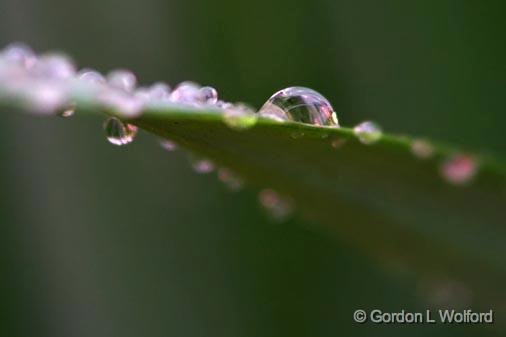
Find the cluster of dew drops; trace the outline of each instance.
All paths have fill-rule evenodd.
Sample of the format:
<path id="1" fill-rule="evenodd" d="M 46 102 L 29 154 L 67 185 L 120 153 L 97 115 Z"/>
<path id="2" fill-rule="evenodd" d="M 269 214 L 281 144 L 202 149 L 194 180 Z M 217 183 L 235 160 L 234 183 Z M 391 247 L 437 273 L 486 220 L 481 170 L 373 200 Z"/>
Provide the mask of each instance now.
<path id="1" fill-rule="evenodd" d="M 139 117 L 144 110 L 178 106 L 184 106 L 188 108 L 207 108 L 221 113 L 224 123 L 233 129 L 242 130 L 253 127 L 259 118 L 267 118 L 279 122 L 292 121 L 324 127 L 339 127 L 337 116 L 328 100 L 316 91 L 302 87 L 292 87 L 281 90 L 272 95 L 258 112 L 246 104 L 225 102 L 219 98 L 217 90 L 209 86 L 201 86 L 193 82 L 183 82 L 172 89 L 169 85 L 163 82 L 158 82 L 148 86 L 138 86 L 136 77 L 131 71 L 123 69 L 113 70 L 105 76 L 95 70 L 87 68 L 78 70 L 72 59 L 65 54 L 53 52 L 38 55 L 29 47 L 20 43 L 13 43 L 0 51 L 0 100 L 13 102 L 30 111 L 42 114 L 69 117 L 73 115 L 77 106 L 90 107 L 98 107 L 111 110 L 116 117 L 109 117 L 103 125 L 108 141 L 115 145 L 125 145 L 133 141 L 137 133 L 137 126 L 121 121 Z M 440 166 L 440 172 L 447 181 L 454 184 L 465 184 L 474 176 L 477 170 L 476 162 L 470 155 L 460 154 L 449 159 Z M 259 202 L 275 219 L 285 219 L 293 210 L 293 201 L 271 189 L 264 189 L 259 194 Z M 382 129 L 372 121 L 365 121 L 354 127 L 353 131 L 360 142 L 367 145 L 377 143 L 382 137 Z M 411 151 L 417 158 L 426 159 L 432 157 L 434 149 L 430 143 L 422 139 L 411 142 Z M 227 168 L 219 168 L 217 172 L 219 179 L 232 189 L 237 191 L 243 184 L 241 178 Z M 192 166 L 198 173 L 207 173 L 214 170 L 214 164 L 206 159 L 192 159 Z M 168 151 L 176 150 L 176 144 L 168 140 L 161 140 L 161 146 Z M 346 139 L 335 138 L 331 140 L 331 147 L 340 148 L 346 143 Z M 292 138 L 299 138 L 304 134 L 294 133 Z"/>

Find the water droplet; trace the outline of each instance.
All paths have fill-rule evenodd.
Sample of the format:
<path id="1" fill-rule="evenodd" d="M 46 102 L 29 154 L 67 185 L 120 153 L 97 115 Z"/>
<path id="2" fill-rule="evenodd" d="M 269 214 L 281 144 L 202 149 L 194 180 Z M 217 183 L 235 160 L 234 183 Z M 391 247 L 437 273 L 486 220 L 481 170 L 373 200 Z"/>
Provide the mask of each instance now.
<path id="1" fill-rule="evenodd" d="M 179 84 L 174 90 L 171 94 L 170 97 L 173 102 L 184 104 L 193 105 L 200 103 L 200 86 L 193 82 L 187 81 Z"/>
<path id="2" fill-rule="evenodd" d="M 79 79 L 80 80 L 86 83 L 88 83 L 98 85 L 102 85 L 106 83 L 104 76 L 97 71 L 90 69 L 85 69 L 87 68 L 80 70 L 77 75 Z"/>
<path id="3" fill-rule="evenodd" d="M 214 169 L 214 165 L 210 160 L 206 159 L 196 158 L 190 157 L 190 161 L 193 168 L 195 172 L 203 174 L 209 173 L 213 171 Z"/>
<path id="4" fill-rule="evenodd" d="M 135 89 L 137 82 L 136 76 L 132 72 L 128 70 L 122 69 L 118 69 L 110 72 L 107 76 L 107 81 L 110 86 L 114 88 L 122 90 L 126 92 L 131 92 Z"/>
<path id="5" fill-rule="evenodd" d="M 25 99 L 24 104 L 26 104 L 28 109 L 39 113 L 48 114 L 55 114 L 68 104 L 68 96 L 67 89 L 60 83 L 52 81 L 34 81 L 23 88 L 22 94 Z"/>
<path id="6" fill-rule="evenodd" d="M 171 141 L 166 139 L 162 139 L 161 141 L 160 139 L 160 144 L 163 149 L 167 151 L 171 152 L 177 149 L 177 144 Z"/>
<path id="7" fill-rule="evenodd" d="M 218 99 L 218 93 L 216 89 L 214 88 L 209 86 L 205 86 L 205 87 L 200 88 L 200 97 L 203 103 L 213 105 L 217 103 Z"/>
<path id="8" fill-rule="evenodd" d="M 12 43 L 4 48 L 1 53 L 1 56 L 4 61 L 10 64 L 14 64 L 22 67 L 28 69 L 34 66 L 37 61 L 36 55 L 30 47 L 22 43 Z"/>
<path id="9" fill-rule="evenodd" d="M 413 154 L 417 157 L 421 159 L 425 159 L 429 158 L 433 155 L 434 151 L 434 147 L 428 141 L 421 139 L 417 139 L 419 140 L 414 140 L 411 145 L 411 150 Z"/>
<path id="10" fill-rule="evenodd" d="M 256 124 L 257 120 L 257 115 L 251 107 L 243 103 L 238 103 L 236 104 L 224 104 L 222 108 L 225 110 L 223 114 L 223 122 L 231 128 L 237 130 L 244 130 L 252 127 Z"/>
<path id="11" fill-rule="evenodd" d="M 285 121 L 285 120 L 323 126 L 330 126 L 339 127 L 337 116 L 328 100 L 319 93 L 311 89 L 302 87 L 290 87 L 276 92 L 264 105 L 259 112 L 261 116 L 280 121 Z"/>
<path id="12" fill-rule="evenodd" d="M 116 117 L 110 117 L 105 121 L 103 126 L 107 137 L 107 140 L 111 143 L 118 146 L 125 145 L 131 143 L 134 139 L 137 133 L 137 127 L 131 124 L 124 123 Z"/>
<path id="13" fill-rule="evenodd" d="M 230 189 L 233 191 L 236 191 L 243 187 L 244 184 L 242 179 L 233 172 L 230 170 L 226 168 L 220 168 L 218 171 L 218 179 L 222 182 Z"/>
<path id="14" fill-rule="evenodd" d="M 151 100 L 162 101 L 168 101 L 170 98 L 171 91 L 170 86 L 165 83 L 161 82 L 157 82 L 150 86 L 148 92 L 149 90 L 149 97 Z"/>
<path id="15" fill-rule="evenodd" d="M 443 177 L 450 183 L 458 185 L 462 185 L 468 183 L 476 174 L 478 170 L 478 166 L 475 159 L 468 155 L 458 154 L 446 161 L 441 165 L 440 171 Z"/>
<path id="16" fill-rule="evenodd" d="M 286 220 L 293 212 L 294 208 L 293 203 L 289 198 L 282 196 L 275 191 L 271 189 L 265 189 L 259 192 L 259 201 L 261 205 L 268 213 L 274 220 L 281 221 Z"/>
<path id="17" fill-rule="evenodd" d="M 355 134 L 363 144 L 371 144 L 377 142 L 382 136 L 382 131 L 380 127 L 376 123 L 369 121 L 365 121 L 355 126 L 353 130 Z"/>
<path id="18" fill-rule="evenodd" d="M 37 76 L 53 78 L 58 79 L 69 79 L 76 75 L 76 71 L 75 66 L 73 62 L 67 55 L 58 53 L 52 53 L 48 54 L 42 55 L 38 62 L 37 62 L 33 68 L 33 73 Z"/>

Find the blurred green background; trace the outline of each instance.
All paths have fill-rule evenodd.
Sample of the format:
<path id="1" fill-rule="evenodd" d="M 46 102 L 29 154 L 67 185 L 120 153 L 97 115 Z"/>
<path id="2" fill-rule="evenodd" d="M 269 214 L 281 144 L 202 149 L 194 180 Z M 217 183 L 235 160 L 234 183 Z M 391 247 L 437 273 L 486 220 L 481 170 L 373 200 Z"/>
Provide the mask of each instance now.
<path id="1" fill-rule="evenodd" d="M 355 324 L 351 318 L 355 309 L 420 310 L 428 306 L 417 279 L 378 265 L 374 259 L 318 231 L 302 218 L 281 224 L 272 224 L 256 204 L 255 190 L 247 189 L 233 195 L 211 175 L 201 176 L 191 171 L 183 152 L 165 153 L 152 136 L 141 134 L 137 141 L 122 149 L 107 144 L 98 118 L 82 116 L 67 120 L 38 118 L 1 111 L 0 136 L 0 209 L 1 239 L 0 336 L 95 336 L 189 336 L 427 336 L 494 335 L 494 330 L 481 326 L 381 326 Z M 58 49 L 73 55 L 80 67 L 93 67 L 104 72 L 121 66 L 134 70 L 142 84 L 162 79 L 173 85 L 187 79 L 214 86 L 225 100 L 249 102 L 258 107 L 276 90 L 293 85 L 307 86 L 322 92 L 333 104 L 342 125 L 349 126 L 365 119 L 374 119 L 390 132 L 430 137 L 484 152 L 506 155 L 504 97 L 506 81 L 505 6 L 501 1 L 338 1 L 324 0 L 240 1 L 86 0 L 0 0 L 0 45 L 22 40 L 39 51 Z M 353 227 L 352 217 L 340 220 Z"/>

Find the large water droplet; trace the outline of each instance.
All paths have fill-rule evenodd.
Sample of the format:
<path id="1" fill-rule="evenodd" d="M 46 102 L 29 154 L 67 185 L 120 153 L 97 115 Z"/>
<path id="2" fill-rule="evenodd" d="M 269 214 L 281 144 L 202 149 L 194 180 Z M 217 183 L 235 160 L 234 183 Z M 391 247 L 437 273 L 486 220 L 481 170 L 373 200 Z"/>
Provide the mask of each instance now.
<path id="1" fill-rule="evenodd" d="M 171 100 L 176 103 L 192 105 L 199 104 L 200 102 L 200 86 L 193 82 L 187 81 L 179 84 L 170 95 Z"/>
<path id="2" fill-rule="evenodd" d="M 278 221 L 282 221 L 286 219 L 293 213 L 294 207 L 292 200 L 288 198 L 281 195 L 275 191 L 271 189 L 263 189 L 259 194 L 259 201 L 261 205 L 273 219 Z"/>
<path id="3" fill-rule="evenodd" d="M 257 115 L 251 107 L 246 104 L 242 103 L 231 104 L 224 103 L 221 108 L 225 110 L 223 114 L 223 121 L 231 128 L 237 130 L 244 130 L 252 127 L 256 124 L 257 120 Z"/>
<path id="4" fill-rule="evenodd" d="M 377 142 L 382 136 L 382 131 L 380 127 L 376 123 L 369 121 L 365 121 L 355 126 L 353 130 L 355 134 L 363 144 L 371 144 Z"/>
<path id="5" fill-rule="evenodd" d="M 137 127 L 133 125 L 125 123 L 115 117 L 110 117 L 105 121 L 103 126 L 108 140 L 112 144 L 121 146 L 131 143 L 134 139 L 137 133 Z"/>
<path id="6" fill-rule="evenodd" d="M 106 83 L 106 81 L 103 75 L 99 73 L 99 72 L 92 69 L 85 68 L 85 69 L 80 70 L 77 75 L 79 79 L 80 80 L 86 83 L 88 83 L 98 85 L 102 85 Z"/>
<path id="7" fill-rule="evenodd" d="M 478 170 L 478 166 L 476 160 L 468 155 L 460 154 L 454 156 L 448 160 L 443 163 L 440 169 L 442 176 L 450 183 L 458 185 L 462 185 L 468 183 L 476 174 Z"/>
<path id="8" fill-rule="evenodd" d="M 302 87 L 290 87 L 274 93 L 259 111 L 261 116 L 284 122 L 285 120 L 323 126 L 332 126 L 337 127 L 339 126 L 337 117 L 331 105 L 326 98 L 319 93 L 311 89 Z"/>

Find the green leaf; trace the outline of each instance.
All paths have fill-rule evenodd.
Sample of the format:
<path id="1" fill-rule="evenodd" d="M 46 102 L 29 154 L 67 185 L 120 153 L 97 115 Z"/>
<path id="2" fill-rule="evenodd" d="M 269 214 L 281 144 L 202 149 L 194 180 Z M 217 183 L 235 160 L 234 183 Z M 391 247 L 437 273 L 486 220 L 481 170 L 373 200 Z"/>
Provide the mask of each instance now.
<path id="1" fill-rule="evenodd" d="M 479 290 L 481 299 L 487 298 L 487 289 L 500 288 L 505 280 L 506 268 L 504 261 L 505 246 L 506 166 L 495 158 L 473 155 L 480 167 L 477 175 L 467 184 L 457 185 L 447 182 L 440 174 L 440 165 L 458 151 L 448 146 L 434 145 L 435 153 L 430 159 L 419 159 L 411 151 L 412 138 L 384 135 L 380 141 L 371 145 L 361 144 L 349 128 L 324 128 L 296 123 L 282 123 L 261 119 L 253 128 L 240 131 L 229 128 L 222 120 L 222 116 L 217 112 L 176 109 L 146 111 L 141 117 L 130 122 L 158 136 L 167 138 L 192 151 L 236 172 L 253 186 L 272 188 L 292 198 L 295 202 L 297 215 L 311 220 L 316 226 L 383 261 L 387 265 L 408 270 L 414 270 L 422 275 L 437 278 L 451 277 L 464 280 L 467 286 Z M 333 140 L 342 144 L 338 149 L 330 145 Z"/>

